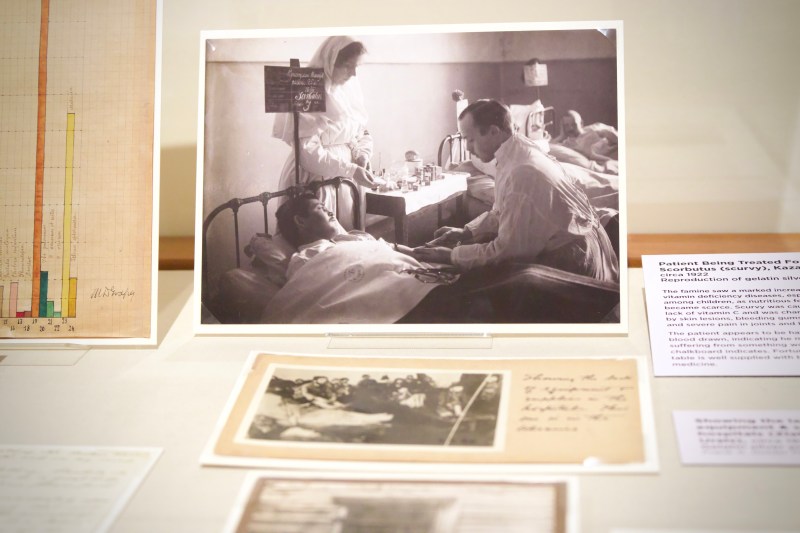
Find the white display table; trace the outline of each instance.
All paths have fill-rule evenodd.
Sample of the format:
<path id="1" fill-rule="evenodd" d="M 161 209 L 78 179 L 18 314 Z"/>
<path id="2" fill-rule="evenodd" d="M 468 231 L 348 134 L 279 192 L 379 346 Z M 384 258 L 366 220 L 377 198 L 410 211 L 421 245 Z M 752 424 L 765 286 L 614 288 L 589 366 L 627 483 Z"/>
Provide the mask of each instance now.
<path id="1" fill-rule="evenodd" d="M 650 365 L 641 270 L 630 269 L 630 335 L 617 337 L 575 337 L 493 338 L 490 346 L 454 350 L 413 348 L 371 349 L 365 339 L 363 348 L 331 349 L 329 337 L 193 337 L 192 332 L 192 271 L 161 271 L 159 278 L 159 347 L 147 348 L 92 348 L 74 364 L 56 366 L 30 353 L 1 349 L 10 356 L 0 363 L 0 444 L 142 446 L 163 448 L 164 452 L 111 530 L 116 533 L 220 532 L 238 493 L 246 470 L 200 467 L 198 460 L 250 350 L 340 355 L 366 354 L 494 357 L 581 356 L 642 356 Z M 710 529 L 765 531 L 800 529 L 800 467 L 685 467 L 680 464 L 671 417 L 672 410 L 800 409 L 799 378 L 651 378 L 660 467 L 659 474 L 579 475 L 581 532 L 606 533 L 613 528 Z"/>

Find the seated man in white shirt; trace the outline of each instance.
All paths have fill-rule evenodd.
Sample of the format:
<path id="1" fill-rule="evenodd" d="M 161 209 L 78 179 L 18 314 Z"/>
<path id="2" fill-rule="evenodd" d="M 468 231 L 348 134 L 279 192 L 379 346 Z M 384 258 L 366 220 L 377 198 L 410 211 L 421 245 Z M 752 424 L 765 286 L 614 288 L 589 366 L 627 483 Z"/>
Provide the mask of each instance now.
<path id="1" fill-rule="evenodd" d="M 619 281 L 618 261 L 610 241 L 586 195 L 556 161 L 546 155 L 530 140 L 513 132 L 511 116 L 507 107 L 495 100 L 479 100 L 470 104 L 459 116 L 459 130 L 467 144 L 467 149 L 484 162 L 497 158 L 496 197 L 492 210 L 472 221 L 463 228 L 441 228 L 434 234 L 437 238 L 425 246 L 414 249 L 414 256 L 421 261 L 452 264 L 464 270 L 507 262 L 535 263 L 605 281 Z"/>

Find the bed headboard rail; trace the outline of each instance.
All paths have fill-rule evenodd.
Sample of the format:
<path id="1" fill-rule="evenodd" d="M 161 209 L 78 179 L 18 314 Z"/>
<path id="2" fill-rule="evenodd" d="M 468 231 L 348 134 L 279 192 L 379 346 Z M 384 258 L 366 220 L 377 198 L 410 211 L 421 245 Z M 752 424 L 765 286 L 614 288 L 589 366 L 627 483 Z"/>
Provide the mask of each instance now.
<path id="1" fill-rule="evenodd" d="M 454 164 L 463 162 L 465 155 L 465 149 L 462 136 L 459 131 L 455 133 L 448 135 L 443 139 L 439 145 L 437 152 L 437 165 L 441 167 L 449 160 L 450 163 Z M 449 153 L 448 160 L 443 158 L 443 150 L 446 144 L 448 145 Z M 455 147 L 457 142 L 457 150 Z"/>
<path id="2" fill-rule="evenodd" d="M 236 262 L 237 269 L 241 266 L 239 224 L 239 211 L 242 206 L 257 202 L 262 204 L 263 211 L 264 233 L 269 235 L 268 203 L 271 199 L 287 196 L 294 196 L 310 190 L 316 193 L 319 188 L 329 185 L 333 185 L 336 192 L 336 210 L 337 219 L 340 215 L 339 189 L 344 186 L 350 190 L 353 201 L 353 222 L 356 229 L 363 230 L 361 211 L 361 194 L 359 188 L 351 179 L 342 177 L 335 177 L 302 185 L 294 186 L 275 192 L 263 192 L 257 195 L 244 198 L 233 198 L 221 204 L 212 210 L 204 219 L 202 231 L 202 275 L 203 285 L 202 290 L 204 298 L 208 289 L 208 253 L 207 236 L 209 228 L 216 217 L 227 210 L 231 210 L 234 223 L 234 231 Z"/>

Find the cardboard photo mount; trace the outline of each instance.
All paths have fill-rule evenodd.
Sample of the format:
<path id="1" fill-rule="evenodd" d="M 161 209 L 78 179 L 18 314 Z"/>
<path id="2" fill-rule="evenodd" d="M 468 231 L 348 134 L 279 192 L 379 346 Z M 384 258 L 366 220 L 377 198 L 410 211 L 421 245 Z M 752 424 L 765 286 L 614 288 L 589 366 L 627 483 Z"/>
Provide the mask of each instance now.
<path id="1" fill-rule="evenodd" d="M 200 460 L 203 465 L 272 468 L 308 468 L 328 471 L 365 470 L 490 474 L 573 472 L 655 472 L 658 467 L 647 361 L 634 357 L 505 359 L 497 358 L 482 359 L 308 356 L 251 352 Z M 308 380 L 298 380 L 293 390 L 290 379 L 273 380 L 277 368 L 335 379 L 346 374 L 378 377 L 389 372 L 411 376 L 432 376 L 436 384 L 414 405 L 398 406 L 388 392 L 381 401 L 361 401 L 360 391 L 354 390 L 349 400 L 327 395 L 330 405 L 318 405 L 301 391 Z M 424 441 L 386 439 L 411 421 L 426 430 Z M 452 378 L 453 376 L 502 375 L 501 386 L 488 392 L 481 380 Z M 449 385 L 464 386 L 457 411 L 448 406 Z M 385 415 L 354 429 L 350 419 L 379 414 Z M 476 442 L 490 425 L 497 434 L 492 442 Z M 272 405 L 281 405 L 280 413 L 263 409 Z M 499 406 L 495 412 L 484 408 L 490 401 Z M 356 439 L 342 439 L 343 433 L 358 435 Z M 353 383 L 353 389 L 362 389 L 362 383 Z M 448 433 L 449 441 L 436 438 Z"/>

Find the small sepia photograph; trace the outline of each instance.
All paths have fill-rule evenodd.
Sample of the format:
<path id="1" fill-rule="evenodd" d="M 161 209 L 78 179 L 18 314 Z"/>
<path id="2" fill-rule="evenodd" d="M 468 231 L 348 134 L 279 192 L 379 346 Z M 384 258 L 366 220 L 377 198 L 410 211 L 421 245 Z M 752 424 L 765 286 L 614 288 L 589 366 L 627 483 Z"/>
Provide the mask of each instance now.
<path id="1" fill-rule="evenodd" d="M 293 478 L 259 473 L 249 476 L 240 496 L 240 505 L 231 515 L 226 532 L 237 533 L 264 531 L 302 531 L 306 533 L 495 533 L 568 533 L 577 531 L 570 499 L 571 484 L 568 479 L 538 479 L 510 482 L 462 480 L 434 480 L 358 478 L 334 479 Z"/>
<path id="2" fill-rule="evenodd" d="M 195 329 L 198 333 L 471 332 L 477 323 L 488 333 L 623 333 L 626 329 L 626 284 L 625 147 L 621 21 L 571 23 L 368 27 L 203 32 L 198 130 L 196 285 Z"/>
<path id="3" fill-rule="evenodd" d="M 438 448 L 498 449 L 502 444 L 501 416 L 504 384 L 508 381 L 504 372 L 488 373 L 423 370 L 364 368 L 330 369 L 322 367 L 293 367 L 276 365 L 266 374 L 261 386 L 262 394 L 257 392 L 237 433 L 236 442 L 248 444 L 308 443 L 320 446 L 360 445 L 427 446 Z"/>

